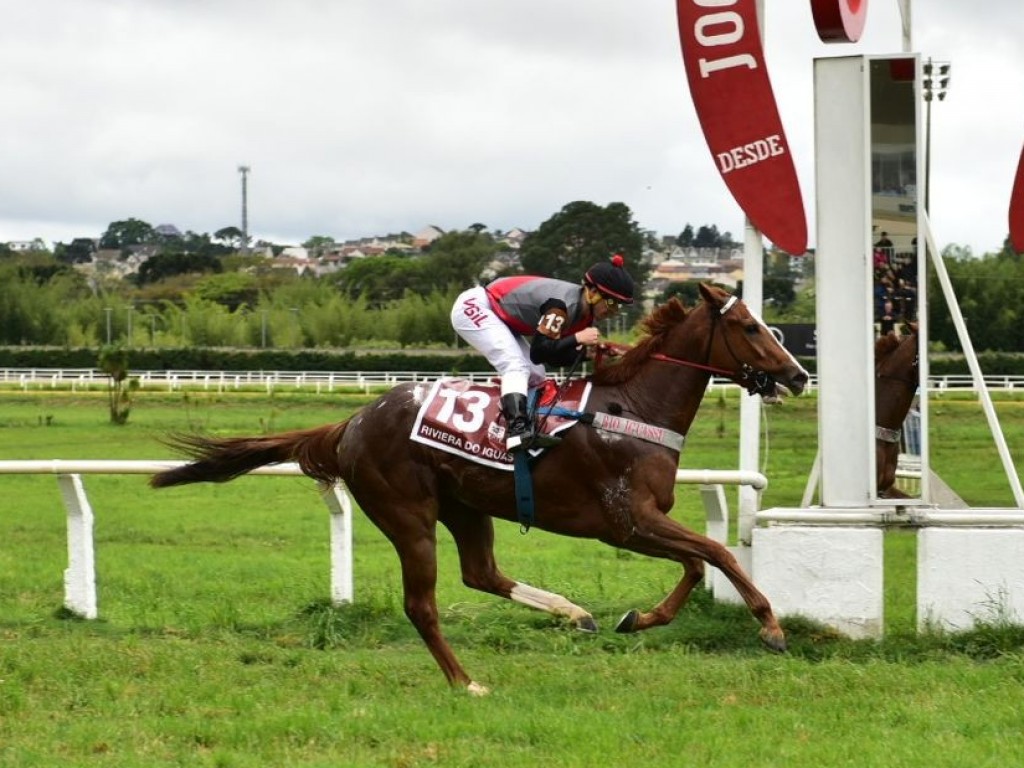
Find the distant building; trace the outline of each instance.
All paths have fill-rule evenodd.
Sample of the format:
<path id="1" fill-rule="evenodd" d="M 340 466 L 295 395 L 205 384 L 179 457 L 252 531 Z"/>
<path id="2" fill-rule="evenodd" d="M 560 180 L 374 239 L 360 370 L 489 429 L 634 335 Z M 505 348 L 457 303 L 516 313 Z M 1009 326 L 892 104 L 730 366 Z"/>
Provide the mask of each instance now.
<path id="1" fill-rule="evenodd" d="M 434 225 L 429 225 L 414 234 L 412 244 L 416 247 L 421 248 L 429 245 L 435 240 L 439 238 L 445 234 L 444 230 Z"/>
<path id="2" fill-rule="evenodd" d="M 724 260 L 720 262 L 694 262 L 677 259 L 669 259 L 658 264 L 651 274 L 646 286 L 647 292 L 660 293 L 673 284 L 691 282 L 712 282 L 735 290 L 743 275 L 741 261 L 739 268 L 734 260 Z"/>
<path id="3" fill-rule="evenodd" d="M 299 246 L 286 246 L 277 258 L 280 259 L 284 258 L 293 259 L 300 261 L 309 261 L 309 252 L 305 247 Z"/>
<path id="4" fill-rule="evenodd" d="M 36 250 L 45 249 L 45 247 L 40 240 L 30 240 L 10 241 L 6 243 L 7 247 L 14 252 L 28 252 Z"/>

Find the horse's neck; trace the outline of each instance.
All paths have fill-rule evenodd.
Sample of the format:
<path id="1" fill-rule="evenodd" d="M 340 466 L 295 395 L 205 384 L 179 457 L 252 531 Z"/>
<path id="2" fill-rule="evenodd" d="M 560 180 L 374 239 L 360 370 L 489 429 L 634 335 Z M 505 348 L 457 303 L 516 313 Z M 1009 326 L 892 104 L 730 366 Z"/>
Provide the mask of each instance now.
<path id="1" fill-rule="evenodd" d="M 876 406 L 875 421 L 877 425 L 887 429 L 900 429 L 913 401 L 915 392 L 902 380 L 883 378 L 876 378 L 875 384 L 876 390 L 875 404 Z"/>
<path id="2" fill-rule="evenodd" d="M 875 420 L 877 425 L 889 429 L 900 429 L 916 394 L 916 387 L 912 385 L 910 376 L 914 368 L 906 354 L 906 348 L 897 347 L 885 361 L 890 372 L 878 374 L 875 379 Z M 916 338 L 906 336 L 900 343 L 917 345 Z M 904 358 L 896 358 L 902 351 Z"/>
<path id="3" fill-rule="evenodd" d="M 688 431 L 698 411 L 710 378 L 710 373 L 702 369 L 650 358 L 630 380 L 610 389 L 605 394 L 607 401 L 618 401 L 625 410 L 646 423 L 666 427 L 685 435 Z M 693 351 L 678 359 L 696 360 Z"/>

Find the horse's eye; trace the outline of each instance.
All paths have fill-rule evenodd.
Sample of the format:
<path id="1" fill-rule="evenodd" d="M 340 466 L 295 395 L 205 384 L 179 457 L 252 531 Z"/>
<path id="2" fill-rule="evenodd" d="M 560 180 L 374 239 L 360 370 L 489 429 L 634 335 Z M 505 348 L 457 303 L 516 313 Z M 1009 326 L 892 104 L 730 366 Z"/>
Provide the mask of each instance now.
<path id="1" fill-rule="evenodd" d="M 753 322 L 745 326 L 744 331 L 747 335 L 753 336 L 758 334 L 760 331 L 762 326 L 759 323 Z"/>

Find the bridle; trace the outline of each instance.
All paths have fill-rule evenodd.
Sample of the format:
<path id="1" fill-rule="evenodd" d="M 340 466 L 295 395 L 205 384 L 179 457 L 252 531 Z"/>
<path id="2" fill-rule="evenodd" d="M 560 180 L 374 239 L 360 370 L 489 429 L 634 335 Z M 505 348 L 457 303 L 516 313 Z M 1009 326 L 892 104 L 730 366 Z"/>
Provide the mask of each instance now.
<path id="1" fill-rule="evenodd" d="M 919 353 L 914 356 L 910 370 L 911 372 L 909 376 L 905 377 L 897 375 L 876 372 L 876 379 L 890 381 L 894 381 L 911 388 L 915 392 L 919 386 Z M 909 336 L 908 334 L 900 344 L 907 343 L 909 339 L 913 338 L 913 344 L 917 344 L 916 336 Z M 890 354 L 884 362 L 888 362 L 888 359 L 895 355 L 899 348 L 897 346 Z"/>
<path id="2" fill-rule="evenodd" d="M 919 381 L 917 377 L 911 377 L 905 378 L 901 376 L 879 373 L 875 377 L 880 380 L 892 381 L 897 382 L 910 388 L 915 391 L 919 386 Z M 917 363 L 916 360 L 911 369 L 917 370 Z"/>
<path id="3" fill-rule="evenodd" d="M 650 354 L 650 359 L 705 371 L 731 380 L 752 394 L 767 396 L 776 395 L 776 381 L 772 375 L 762 370 L 756 370 L 748 364 L 741 361 L 732 348 L 727 335 L 723 334 L 722 338 L 729 353 L 738 366 L 737 372 L 712 366 L 706 362 L 702 364 L 659 353 Z M 710 360 L 714 337 L 719 324 L 719 319 L 732 309 L 738 302 L 737 296 L 731 296 L 712 318 L 711 329 L 706 347 L 705 360 Z"/>

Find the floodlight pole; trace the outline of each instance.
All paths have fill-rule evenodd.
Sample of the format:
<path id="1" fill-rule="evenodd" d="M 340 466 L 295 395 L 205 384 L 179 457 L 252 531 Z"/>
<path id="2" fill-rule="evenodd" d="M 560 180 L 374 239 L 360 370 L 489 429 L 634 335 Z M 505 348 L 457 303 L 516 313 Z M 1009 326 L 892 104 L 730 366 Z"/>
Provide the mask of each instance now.
<path id="1" fill-rule="evenodd" d="M 242 256 L 249 256 L 248 216 L 247 211 L 247 175 L 251 169 L 248 165 L 239 165 L 238 170 L 241 175 L 242 207 L 241 230 L 242 228 Z"/>
<path id="2" fill-rule="evenodd" d="M 925 169 L 924 211 L 930 214 L 931 144 L 931 113 L 933 99 L 943 101 L 947 95 L 950 76 L 951 66 L 950 62 L 934 62 L 930 56 L 923 69 L 925 74 L 922 81 L 923 93 L 926 108 Z"/>

